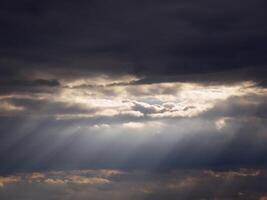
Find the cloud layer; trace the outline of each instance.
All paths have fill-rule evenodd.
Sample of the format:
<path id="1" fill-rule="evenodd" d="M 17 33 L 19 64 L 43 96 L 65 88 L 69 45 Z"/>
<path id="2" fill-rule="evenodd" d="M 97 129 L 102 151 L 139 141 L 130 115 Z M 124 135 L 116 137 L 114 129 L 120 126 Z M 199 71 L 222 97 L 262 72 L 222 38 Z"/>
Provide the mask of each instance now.
<path id="1" fill-rule="evenodd" d="M 255 199 L 262 200 L 267 199 L 266 187 L 267 147 L 267 90 L 266 86 L 267 68 L 267 48 L 266 1 L 262 0 L 223 0 L 204 0 L 200 2 L 189 0 L 142 1 L 120 0 L 61 1 L 3 0 L 0 4 L 0 178 L 0 199 L 151 199 Z"/>
<path id="2" fill-rule="evenodd" d="M 153 173 L 144 171 L 126 171 L 104 170 L 87 170 L 65 171 L 51 171 L 43 173 L 39 172 L 18 174 L 12 176 L 0 177 L 0 195 L 1 199 L 44 199 L 70 199 L 74 198 L 79 200 L 91 198 L 100 200 L 109 198 L 110 199 L 160 199 L 164 198 L 173 199 L 230 199 L 253 199 L 261 200 L 266 198 L 266 170 L 240 169 L 237 170 L 222 171 L 202 170 L 178 170 L 170 172 Z M 13 189 L 18 192 L 12 193 Z"/>
<path id="3" fill-rule="evenodd" d="M 208 85 L 178 82 L 146 84 L 130 84 L 125 80 L 108 79 L 101 84 L 91 84 L 90 80 L 78 79 L 76 81 L 66 82 L 52 92 L 38 93 L 27 91 L 1 95 L 1 154 L 0 160 L 5 164 L 0 167 L 1 173 L 9 173 L 19 171 L 90 168 L 151 169 L 200 168 L 262 167 L 267 165 L 264 155 L 267 151 L 266 146 L 266 89 L 253 82 L 241 82 L 229 85 Z"/>
<path id="4" fill-rule="evenodd" d="M 214 1 L 206 0 L 201 2 L 189 1 L 153 1 L 146 0 L 141 2 L 120 0 L 100 2 L 95 0 L 77 3 L 73 1 L 48 1 L 41 3 L 33 1 L 19 1 L 14 0 L 1 2 L 1 20 L 0 24 L 1 32 L 1 77 L 14 79 L 35 76 L 39 78 L 64 76 L 70 78 L 74 76 L 87 76 L 91 74 L 110 74 L 114 76 L 121 74 L 132 74 L 145 76 L 148 81 L 166 80 L 169 76 L 177 80 L 190 80 L 207 81 L 207 79 L 218 81 L 218 76 L 211 73 L 223 72 L 233 69 L 231 73 L 222 74 L 223 78 L 219 78 L 222 81 L 246 80 L 251 79 L 259 81 L 266 78 L 266 25 L 265 21 L 266 15 L 266 3 L 262 0 L 248 1 L 240 0 L 233 2 L 229 0 L 223 1 L 218 0 Z M 204 75 L 211 72 L 210 76 Z M 204 76 L 199 78 L 199 74 Z"/>

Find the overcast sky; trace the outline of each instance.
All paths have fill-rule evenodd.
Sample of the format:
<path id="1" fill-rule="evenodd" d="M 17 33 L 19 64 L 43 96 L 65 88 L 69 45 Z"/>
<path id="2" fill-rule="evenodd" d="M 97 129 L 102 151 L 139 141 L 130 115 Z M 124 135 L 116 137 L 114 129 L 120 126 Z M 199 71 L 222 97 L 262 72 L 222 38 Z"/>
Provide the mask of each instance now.
<path id="1" fill-rule="evenodd" d="M 156 199 L 250 199 L 267 200 L 266 176 L 267 156 L 267 2 L 263 0 L 204 0 L 200 1 L 186 0 L 99 0 L 63 1 L 1 0 L 0 6 L 0 198 L 4 200 L 9 199 L 65 199 Z"/>

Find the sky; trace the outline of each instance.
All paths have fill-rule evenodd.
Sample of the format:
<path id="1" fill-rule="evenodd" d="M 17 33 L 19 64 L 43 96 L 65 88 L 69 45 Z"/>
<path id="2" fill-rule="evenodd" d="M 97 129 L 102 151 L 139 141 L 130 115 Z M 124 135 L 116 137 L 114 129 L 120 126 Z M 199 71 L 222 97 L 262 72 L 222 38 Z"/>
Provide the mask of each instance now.
<path id="1" fill-rule="evenodd" d="M 267 2 L 263 0 L 204 0 L 200 1 L 186 0 L 94 0 L 66 1 L 0 0 L 0 199 L 7 200 L 63 199 L 124 200 L 138 199 L 143 200 L 171 199 L 192 200 L 267 200 L 267 23 Z"/>

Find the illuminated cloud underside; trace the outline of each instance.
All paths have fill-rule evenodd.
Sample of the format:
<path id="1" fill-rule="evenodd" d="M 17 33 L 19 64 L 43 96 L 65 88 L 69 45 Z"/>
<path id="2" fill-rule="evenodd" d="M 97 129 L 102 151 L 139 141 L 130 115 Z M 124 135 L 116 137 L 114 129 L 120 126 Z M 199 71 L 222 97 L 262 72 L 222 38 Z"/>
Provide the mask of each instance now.
<path id="1" fill-rule="evenodd" d="M 218 104 L 228 100 L 230 98 L 239 98 L 240 104 L 256 105 L 261 103 L 260 99 L 255 101 L 246 100 L 245 98 L 251 96 L 264 97 L 266 93 L 266 89 L 258 87 L 252 82 L 242 82 L 231 85 L 204 85 L 193 83 L 162 83 L 138 85 L 130 83 L 139 79 L 132 77 L 121 78 L 123 79 L 104 79 L 94 86 L 92 79 L 73 80 L 64 83 L 66 87 L 63 86 L 60 90 L 52 94 L 39 94 L 26 97 L 22 96 L 3 96 L 1 101 L 0 108 L 2 111 L 2 115 L 13 113 L 24 115 L 51 115 L 55 117 L 59 120 L 66 120 L 83 118 L 92 119 L 104 117 L 109 118 L 116 117 L 121 119 L 125 118 L 124 123 L 134 124 L 140 128 L 142 123 L 146 123 L 149 121 L 156 121 L 171 118 L 185 118 L 196 117 L 205 112 L 207 112 L 213 108 Z M 40 102 L 40 107 L 44 103 L 43 113 L 39 109 L 31 108 L 31 104 L 25 105 L 19 105 L 18 99 L 29 100 L 35 102 Z M 219 119 L 216 122 L 217 129 L 221 129 L 223 125 L 223 121 Z M 49 104 L 56 107 L 48 112 L 44 112 Z M 145 122 L 140 122 L 141 118 Z M 105 122 L 102 124 L 110 124 Z"/>

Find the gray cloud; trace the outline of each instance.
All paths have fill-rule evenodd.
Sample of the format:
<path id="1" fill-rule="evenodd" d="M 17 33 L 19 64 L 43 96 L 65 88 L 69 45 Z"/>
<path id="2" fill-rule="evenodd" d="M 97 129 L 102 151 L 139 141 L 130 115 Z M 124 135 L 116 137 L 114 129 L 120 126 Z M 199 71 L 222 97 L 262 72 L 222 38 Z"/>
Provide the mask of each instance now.
<path id="1" fill-rule="evenodd" d="M 88 170 L 66 171 L 55 171 L 28 173 L 18 174 L 4 177 L 0 177 L 1 184 L 0 191 L 0 195 L 1 199 L 15 199 L 19 198 L 36 199 L 53 199 L 58 198 L 69 199 L 73 198 L 81 200 L 90 198 L 102 200 L 103 199 L 159 199 L 165 198 L 170 199 L 201 199 L 205 198 L 228 199 L 258 199 L 266 197 L 266 171 L 259 169 L 238 169 L 226 171 L 202 170 L 181 170 L 166 172 L 153 173 L 146 171 L 127 171 L 105 170 Z"/>
<path id="2" fill-rule="evenodd" d="M 125 2 L 119 0 L 102 3 L 95 1 L 76 3 L 71 1 L 67 3 L 47 1 L 44 3 L 7 1 L 1 2 L 1 27 L 2 31 L 1 66 L 4 76 L 29 76 L 29 73 L 35 75 L 37 71 L 47 74 L 67 77 L 80 76 L 97 73 L 117 74 L 126 73 L 141 75 L 154 79 L 159 76 L 200 74 L 200 81 L 206 81 L 205 73 L 213 73 L 230 70 L 236 70 L 233 80 L 244 79 L 242 71 L 235 69 L 250 68 L 256 72 L 244 75 L 249 79 L 260 80 L 266 75 L 265 65 L 266 55 L 266 22 L 265 2 L 261 0 L 253 1 L 222 1 L 187 2 L 181 1 L 154 2 L 146 1 L 141 2 L 129 1 Z M 228 73 L 223 77 L 227 79 Z M 258 70 L 264 73 L 257 73 Z"/>

